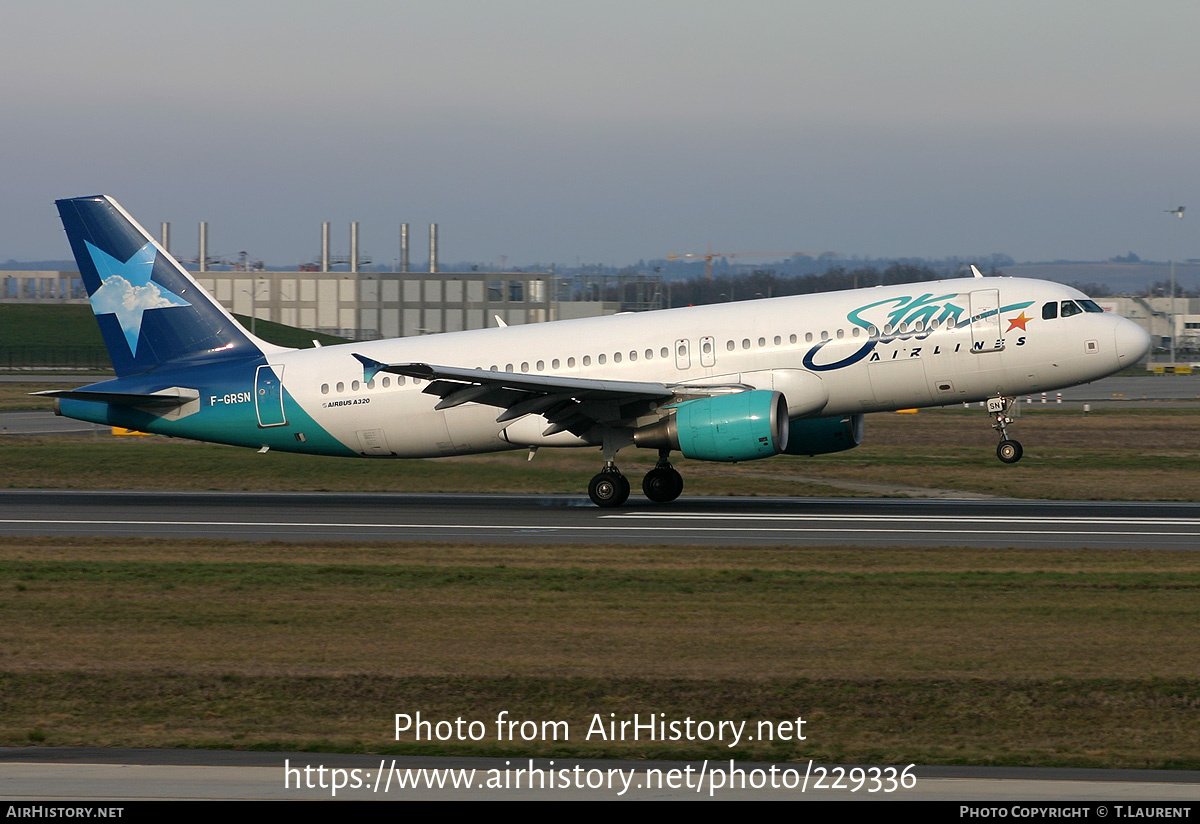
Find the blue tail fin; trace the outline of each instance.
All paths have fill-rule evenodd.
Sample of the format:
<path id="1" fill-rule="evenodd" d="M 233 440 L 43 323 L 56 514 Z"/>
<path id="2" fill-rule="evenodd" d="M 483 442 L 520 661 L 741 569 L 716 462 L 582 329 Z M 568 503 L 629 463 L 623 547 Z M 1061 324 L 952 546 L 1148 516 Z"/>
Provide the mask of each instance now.
<path id="1" fill-rule="evenodd" d="M 168 362 L 251 356 L 262 352 L 256 341 L 218 303 L 109 196 L 96 196 L 55 201 L 117 376 L 142 373 Z"/>

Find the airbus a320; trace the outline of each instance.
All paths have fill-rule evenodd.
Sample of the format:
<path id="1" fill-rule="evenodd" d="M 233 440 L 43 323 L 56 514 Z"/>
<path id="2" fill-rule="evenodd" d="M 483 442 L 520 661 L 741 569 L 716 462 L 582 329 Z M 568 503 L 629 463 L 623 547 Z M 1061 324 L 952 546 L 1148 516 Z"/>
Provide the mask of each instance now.
<path id="1" fill-rule="evenodd" d="M 618 451 L 630 447 L 657 451 L 657 464 L 642 478 L 642 491 L 652 502 L 667 503 L 682 494 L 683 478 L 669 459 L 675 454 L 700 461 L 740 462 L 782 454 L 815 455 L 851 449 L 862 441 L 864 413 L 985 401 L 998 438 L 997 456 L 1007 464 L 1020 460 L 1023 449 L 1010 432 L 1015 397 L 1094 381 L 1134 364 L 1149 351 L 1149 337 L 1136 323 L 1108 313 L 1073 287 L 1028 279 L 975 277 L 301 349 L 274 346 L 250 334 L 110 196 L 91 196 L 56 202 L 117 377 L 76 389 L 49 391 L 63 416 L 147 432 L 260 449 L 347 457 L 416 458 L 547 447 L 598 447 L 602 463 L 587 492 L 597 506 L 620 507 L 630 495 L 630 482 L 617 467 Z"/>

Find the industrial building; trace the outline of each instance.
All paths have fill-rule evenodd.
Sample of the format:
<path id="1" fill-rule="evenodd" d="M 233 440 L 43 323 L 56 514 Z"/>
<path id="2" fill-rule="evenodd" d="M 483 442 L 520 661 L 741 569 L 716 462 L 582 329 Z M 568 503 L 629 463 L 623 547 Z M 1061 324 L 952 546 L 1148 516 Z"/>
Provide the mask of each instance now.
<path id="1" fill-rule="evenodd" d="M 1177 360 L 1190 362 L 1200 360 L 1200 298 L 1191 298 L 1149 297 L 1124 296 L 1099 299 L 1095 300 L 1104 309 L 1137 322 L 1151 337 L 1154 351 L 1169 349 L 1171 337 L 1175 337 Z"/>
<path id="2" fill-rule="evenodd" d="M 653 309 L 666 307 L 661 280 L 653 276 L 608 275 L 585 278 L 514 272 L 494 273 L 466 272 L 410 273 L 291 271 L 216 271 L 192 272 L 198 282 L 232 312 L 250 317 L 358 340 L 418 335 L 497 326 L 497 320 L 512 325 Z M 87 303 L 87 296 L 77 271 L 0 271 L 0 303 Z"/>
<path id="3" fill-rule="evenodd" d="M 661 280 L 654 276 L 561 277 L 547 273 L 268 271 L 206 271 L 194 271 L 194 277 L 230 311 L 249 317 L 358 340 L 419 335 L 496 326 L 498 320 L 513 325 L 667 307 Z M 1110 297 L 1096 300 L 1106 310 L 1135 321 L 1150 334 L 1156 350 L 1169 348 L 1173 320 L 1176 348 L 1181 360 L 1200 360 L 1200 298 L 1177 298 L 1173 305 L 1169 297 Z M 0 303 L 86 303 L 87 297 L 77 271 L 0 271 Z"/>
<path id="4" fill-rule="evenodd" d="M 430 224 L 428 272 L 410 272 L 409 225 L 400 225 L 400 255 L 396 272 L 370 271 L 370 260 L 360 255 L 358 223 L 350 223 L 350 255 L 337 257 L 330 252 L 330 223 L 321 226 L 321 258 L 294 271 L 270 271 L 246 260 L 215 261 L 208 255 L 208 225 L 199 224 L 199 256 L 180 261 L 192 265 L 195 279 L 231 312 L 257 319 L 357 340 L 410 336 L 664 308 L 671 305 L 661 276 L 641 274 L 560 276 L 554 273 L 502 272 L 441 272 L 438 263 L 438 225 Z M 1156 350 L 1168 350 L 1173 335 L 1179 362 L 1200 360 L 1200 298 L 1114 297 L 1096 301 L 1107 310 L 1135 321 L 1150 334 Z M 87 298 L 77 271 L 0 271 L 0 302 L 43 303 L 85 303 Z M 162 223 L 161 244 L 170 250 L 170 224 Z"/>
<path id="5" fill-rule="evenodd" d="M 399 337 L 438 333 L 663 308 L 666 304 L 661 277 L 653 275 L 608 275 L 561 277 L 551 273 L 499 272 L 441 272 L 438 268 L 436 223 L 430 226 L 429 272 L 409 272 L 408 225 L 401 226 L 401 254 L 398 272 L 368 271 L 358 249 L 358 225 L 351 223 L 351 255 L 339 259 L 330 254 L 329 223 L 323 224 L 321 260 L 294 271 L 268 271 L 244 260 L 216 269 L 207 252 L 207 224 L 200 224 L 200 256 L 180 261 L 191 265 L 195 279 L 231 312 L 262 320 L 358 340 Z M 77 271 L 0 271 L 0 302 L 43 303 L 86 303 L 87 297 Z M 163 224 L 161 244 L 169 249 L 169 224 Z"/>

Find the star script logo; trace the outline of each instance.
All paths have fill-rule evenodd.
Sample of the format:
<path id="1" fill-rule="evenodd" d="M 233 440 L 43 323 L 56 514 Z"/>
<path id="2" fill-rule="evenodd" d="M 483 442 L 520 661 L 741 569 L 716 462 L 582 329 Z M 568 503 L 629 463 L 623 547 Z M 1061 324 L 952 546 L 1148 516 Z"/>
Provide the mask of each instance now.
<path id="1" fill-rule="evenodd" d="M 185 300 L 151 279 L 157 251 L 152 243 L 148 242 L 123 263 L 89 242 L 85 241 L 93 263 L 103 283 L 89 298 L 95 315 L 110 314 L 115 315 L 132 353 L 136 357 L 144 312 L 155 309 L 190 306 Z"/>
<path id="2" fill-rule="evenodd" d="M 1007 331 L 1011 331 L 1015 328 L 1018 328 L 1023 331 L 1026 331 L 1026 324 L 1033 318 L 1026 317 L 1024 311 L 1016 318 L 1007 319 L 1009 324 Z"/>

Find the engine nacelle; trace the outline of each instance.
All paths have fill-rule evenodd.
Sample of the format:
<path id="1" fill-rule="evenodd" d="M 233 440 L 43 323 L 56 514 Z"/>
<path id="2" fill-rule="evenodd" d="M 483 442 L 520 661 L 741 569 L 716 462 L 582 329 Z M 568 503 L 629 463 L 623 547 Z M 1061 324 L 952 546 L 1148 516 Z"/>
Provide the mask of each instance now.
<path id="1" fill-rule="evenodd" d="M 846 416 L 795 420 L 790 422 L 787 445 L 784 451 L 788 454 L 809 456 L 844 451 L 855 447 L 861 443 L 863 436 L 863 416 L 859 414 Z"/>
<path id="2" fill-rule="evenodd" d="M 781 392 L 766 390 L 753 390 L 686 401 L 676 405 L 673 413 L 654 425 L 635 431 L 633 438 L 638 447 L 676 450 L 688 458 L 713 461 L 734 462 L 769 457 L 784 451 L 788 444 L 789 432 L 786 401 Z"/>

